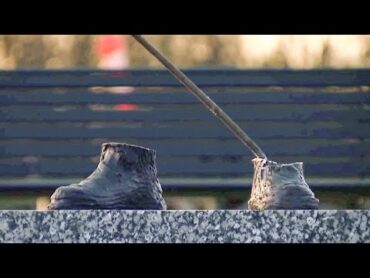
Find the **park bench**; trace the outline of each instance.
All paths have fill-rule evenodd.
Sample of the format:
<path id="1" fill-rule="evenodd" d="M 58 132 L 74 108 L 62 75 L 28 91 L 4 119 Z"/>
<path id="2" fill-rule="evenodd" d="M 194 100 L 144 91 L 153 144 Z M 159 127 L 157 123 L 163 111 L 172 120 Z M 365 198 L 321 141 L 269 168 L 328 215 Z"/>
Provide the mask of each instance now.
<path id="1" fill-rule="evenodd" d="M 26 70 L 0 71 L 0 191 L 52 191 L 57 187 L 81 180 L 90 174 L 98 164 L 101 143 L 110 141 L 131 143 L 152 148 L 157 151 L 157 162 L 159 177 L 164 190 L 221 190 L 250 189 L 253 171 L 252 154 L 209 112 L 165 70 L 136 69 L 111 71 L 76 69 L 70 70 Z M 228 69 L 203 69 L 185 70 L 186 74 L 232 117 L 261 147 L 270 159 L 281 162 L 304 161 L 306 181 L 313 188 L 370 188 L 370 69 L 333 70 L 329 69 L 307 70 L 244 70 Z M 130 87 L 133 92 L 120 88 L 111 88 L 122 86 Z"/>

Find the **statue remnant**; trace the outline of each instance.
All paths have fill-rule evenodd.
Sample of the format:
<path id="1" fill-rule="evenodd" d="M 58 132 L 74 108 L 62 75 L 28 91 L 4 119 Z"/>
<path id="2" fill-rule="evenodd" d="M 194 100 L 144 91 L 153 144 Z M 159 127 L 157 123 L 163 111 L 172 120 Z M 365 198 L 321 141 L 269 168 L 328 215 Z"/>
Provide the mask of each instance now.
<path id="1" fill-rule="evenodd" d="M 253 183 L 250 200 L 248 202 L 248 208 L 254 210 L 279 209 L 318 209 L 319 201 L 314 195 L 305 181 L 303 173 L 303 163 L 299 162 L 286 164 L 282 164 L 264 159 L 256 158 L 253 159 L 254 167 L 254 172 Z"/>
<path id="2" fill-rule="evenodd" d="M 252 192 L 252 197 L 249 203 L 249 208 L 261 210 L 266 209 L 314 209 L 318 207 L 318 199 L 316 199 L 306 183 L 303 176 L 303 163 L 279 164 L 268 160 L 266 155 L 258 145 L 243 131 L 239 125 L 235 122 L 195 84 L 178 68 L 141 35 L 132 35 L 136 40 L 165 66 L 176 79 L 181 83 L 216 117 L 234 134 L 237 139 L 251 151 L 257 157 L 254 161 L 255 167 L 254 178 Z"/>
<path id="3" fill-rule="evenodd" d="M 95 171 L 88 177 L 79 183 L 58 187 L 51 197 L 51 202 L 48 206 L 48 210 L 73 209 L 150 209 L 159 210 L 166 209 L 166 204 L 162 196 L 162 189 L 157 175 L 156 162 L 156 154 L 154 150 L 138 146 L 121 143 L 106 143 L 102 145 L 102 150 L 99 164 Z"/>

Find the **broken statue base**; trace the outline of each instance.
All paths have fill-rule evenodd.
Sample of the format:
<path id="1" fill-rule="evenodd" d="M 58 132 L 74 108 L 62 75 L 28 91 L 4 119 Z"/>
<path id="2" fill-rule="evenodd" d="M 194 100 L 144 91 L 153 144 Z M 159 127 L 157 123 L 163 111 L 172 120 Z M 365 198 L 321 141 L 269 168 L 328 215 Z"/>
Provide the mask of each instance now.
<path id="1" fill-rule="evenodd" d="M 298 162 L 287 164 L 281 164 L 264 159 L 257 158 L 253 159 L 254 167 L 254 173 L 253 182 L 250 200 L 248 202 L 248 208 L 254 210 L 290 209 L 318 209 L 319 201 L 310 189 L 304 178 L 303 171 L 303 162 Z"/>
<path id="2" fill-rule="evenodd" d="M 88 177 L 79 183 L 66 186 L 59 187 L 51 197 L 51 202 L 48 206 L 48 210 L 73 209 L 146 209 L 159 210 L 166 209 L 166 205 L 162 195 L 162 189 L 157 175 L 156 162 L 156 155 L 154 150 L 138 146 L 120 143 L 106 143 L 102 145 L 102 150 L 99 164 L 94 172 Z"/>

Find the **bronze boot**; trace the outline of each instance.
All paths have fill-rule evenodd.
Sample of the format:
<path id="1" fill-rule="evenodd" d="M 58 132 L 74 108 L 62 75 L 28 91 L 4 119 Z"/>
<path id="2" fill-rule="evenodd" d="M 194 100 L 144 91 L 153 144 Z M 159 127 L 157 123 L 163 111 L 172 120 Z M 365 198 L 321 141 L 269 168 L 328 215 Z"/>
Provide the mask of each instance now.
<path id="1" fill-rule="evenodd" d="M 102 145 L 102 151 L 99 164 L 96 170 L 88 177 L 79 183 L 58 187 L 51 197 L 51 202 L 48 206 L 48 210 L 73 209 L 146 209 L 161 210 L 166 209 L 166 204 L 162 196 L 162 189 L 157 177 L 156 160 L 156 155 L 154 150 L 138 146 L 120 143 L 106 143 Z"/>
<path id="2" fill-rule="evenodd" d="M 254 171 L 253 184 L 251 193 L 251 197 L 248 203 L 248 208 L 254 210 L 283 209 L 318 209 L 319 201 L 314 195 L 305 181 L 303 174 L 303 163 L 299 162 L 287 164 L 281 164 L 264 159 L 257 158 L 253 159 L 254 167 Z"/>

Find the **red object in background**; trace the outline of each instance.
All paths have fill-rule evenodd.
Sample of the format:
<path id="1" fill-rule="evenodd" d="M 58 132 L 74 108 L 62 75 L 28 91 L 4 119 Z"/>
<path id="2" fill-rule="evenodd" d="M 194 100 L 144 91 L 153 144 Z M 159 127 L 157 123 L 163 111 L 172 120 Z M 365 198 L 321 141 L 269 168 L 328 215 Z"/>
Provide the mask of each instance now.
<path id="1" fill-rule="evenodd" d="M 95 46 L 96 53 L 98 60 L 98 64 L 99 68 L 113 70 L 121 70 L 129 67 L 129 58 L 128 53 L 127 40 L 125 36 L 119 35 L 102 35 L 97 38 Z M 134 104 L 127 103 L 123 103 L 114 106 L 113 109 L 120 111 L 133 111 L 138 109 L 138 105 Z M 132 87 L 111 87 L 106 90 L 112 93 L 120 93 L 125 94 L 134 92 Z M 119 77 L 123 77 L 121 73 L 117 72 L 118 73 L 113 73 Z"/>
<path id="2" fill-rule="evenodd" d="M 126 103 L 122 103 L 124 104 L 118 104 L 114 106 L 114 110 L 123 111 L 134 111 L 138 109 L 138 105 L 134 104 Z"/>
<path id="3" fill-rule="evenodd" d="M 100 58 L 102 58 L 107 55 L 112 53 L 113 52 L 118 50 L 124 52 L 128 51 L 127 50 L 126 38 L 122 36 L 112 35 L 104 35 L 98 37 L 96 46 L 97 50 L 97 53 Z"/>
<path id="4" fill-rule="evenodd" d="M 128 52 L 127 41 L 125 36 L 117 35 L 102 35 L 97 38 L 95 47 L 96 49 L 96 53 L 98 60 L 99 67 L 105 69 L 123 69 L 129 67 L 129 59 Z"/>

